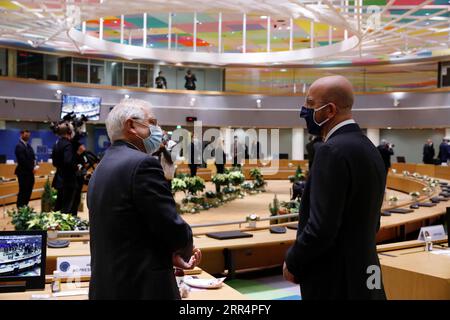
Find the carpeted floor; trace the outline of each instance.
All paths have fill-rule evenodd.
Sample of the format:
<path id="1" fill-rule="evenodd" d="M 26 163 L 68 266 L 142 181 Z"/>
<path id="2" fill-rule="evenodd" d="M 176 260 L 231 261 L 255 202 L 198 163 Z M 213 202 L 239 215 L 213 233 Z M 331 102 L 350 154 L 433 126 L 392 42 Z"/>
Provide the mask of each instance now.
<path id="1" fill-rule="evenodd" d="M 255 300 L 301 300 L 301 296 L 299 286 L 288 282 L 283 279 L 280 268 L 273 268 L 275 269 L 264 270 L 256 272 L 250 272 L 237 275 L 236 279 L 226 280 L 227 284 L 246 296 L 248 299 Z"/>

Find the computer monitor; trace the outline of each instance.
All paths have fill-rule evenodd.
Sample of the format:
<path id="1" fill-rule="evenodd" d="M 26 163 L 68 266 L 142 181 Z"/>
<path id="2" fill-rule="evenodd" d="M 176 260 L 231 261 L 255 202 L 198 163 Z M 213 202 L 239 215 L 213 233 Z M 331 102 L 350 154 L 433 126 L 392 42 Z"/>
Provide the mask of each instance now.
<path id="1" fill-rule="evenodd" d="M 61 119 L 69 113 L 73 113 L 78 119 L 83 115 L 87 117 L 88 120 L 92 120 L 94 121 L 99 120 L 100 112 L 101 101 L 101 97 L 78 96 L 68 95 L 63 95 L 62 98 Z"/>
<path id="2" fill-rule="evenodd" d="M 11 283 L 16 283 L 18 287 L 24 287 L 24 289 L 43 289 L 45 285 L 46 255 L 46 239 L 47 235 L 46 231 L 0 231 L 0 288 L 7 286 L 11 286 Z"/>
<path id="3" fill-rule="evenodd" d="M 405 157 L 403 156 L 397 156 L 397 162 L 400 163 L 406 163 Z"/>

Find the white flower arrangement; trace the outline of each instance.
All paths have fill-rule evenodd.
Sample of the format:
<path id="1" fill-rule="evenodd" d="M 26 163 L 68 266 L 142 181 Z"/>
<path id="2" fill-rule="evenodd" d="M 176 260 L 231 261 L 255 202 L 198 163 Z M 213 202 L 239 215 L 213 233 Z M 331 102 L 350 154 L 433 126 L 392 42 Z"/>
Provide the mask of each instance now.
<path id="1" fill-rule="evenodd" d="M 410 172 L 405 170 L 404 172 L 403 170 L 403 175 L 405 176 L 409 176 L 410 174 Z"/>
<path id="2" fill-rule="evenodd" d="M 398 201 L 398 197 L 396 196 L 390 196 L 388 199 L 389 202 L 394 202 Z"/>
<path id="3" fill-rule="evenodd" d="M 395 174 L 397 173 L 397 170 L 396 169 L 392 169 L 392 173 Z"/>
<path id="4" fill-rule="evenodd" d="M 409 194 L 413 200 L 416 200 L 420 195 L 421 194 L 417 191 L 413 192 L 412 192 Z"/>

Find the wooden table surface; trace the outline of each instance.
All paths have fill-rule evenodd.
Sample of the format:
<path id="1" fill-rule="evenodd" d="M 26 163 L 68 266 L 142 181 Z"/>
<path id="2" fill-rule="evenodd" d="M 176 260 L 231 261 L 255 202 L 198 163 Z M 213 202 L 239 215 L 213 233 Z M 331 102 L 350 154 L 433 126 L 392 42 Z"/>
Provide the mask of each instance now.
<path id="1" fill-rule="evenodd" d="M 450 300 L 450 255 L 440 255 L 424 251 L 424 245 L 420 245 L 422 246 L 388 251 L 379 253 L 379 256 L 382 269 L 383 281 L 388 299 L 439 299 Z M 445 245 L 434 244 L 433 251 L 450 251 L 450 249 Z"/>
<path id="2" fill-rule="evenodd" d="M 244 300 L 246 297 L 231 287 L 224 283 L 222 287 L 217 289 L 199 289 L 191 288 L 189 296 L 183 300 Z M 11 293 L 0 293 L 0 300 L 28 300 L 32 299 L 32 295 L 49 295 L 50 300 L 86 300 L 89 298 L 86 294 L 64 297 L 52 297 L 50 284 L 46 284 L 45 290 L 30 290 L 25 292 Z M 84 291 L 89 289 L 89 282 L 80 282 L 78 288 L 73 284 L 62 283 L 61 288 L 61 292 L 74 291 Z M 204 271 L 201 271 L 201 273 L 196 275 L 198 278 L 207 279 L 212 279 L 212 276 Z"/>

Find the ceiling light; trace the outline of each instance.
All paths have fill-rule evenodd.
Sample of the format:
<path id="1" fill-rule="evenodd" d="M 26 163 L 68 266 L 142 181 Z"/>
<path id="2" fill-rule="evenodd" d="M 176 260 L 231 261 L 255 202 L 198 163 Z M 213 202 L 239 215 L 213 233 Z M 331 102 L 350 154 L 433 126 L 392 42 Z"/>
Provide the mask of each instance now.
<path id="1" fill-rule="evenodd" d="M 261 19 L 267 19 L 269 17 L 262 15 L 264 16 L 260 16 Z"/>
<path id="2" fill-rule="evenodd" d="M 27 40 L 27 42 L 29 45 L 34 46 L 34 42 L 31 40 Z"/>
<path id="3" fill-rule="evenodd" d="M 389 130 L 393 129 L 391 127 L 387 127 L 388 131 Z"/>
<path id="4" fill-rule="evenodd" d="M 287 69 L 280 69 L 280 72 L 287 72 Z"/>
<path id="5" fill-rule="evenodd" d="M 130 97 L 130 95 L 129 94 L 125 94 L 124 97 L 124 99 L 129 99 Z"/>

